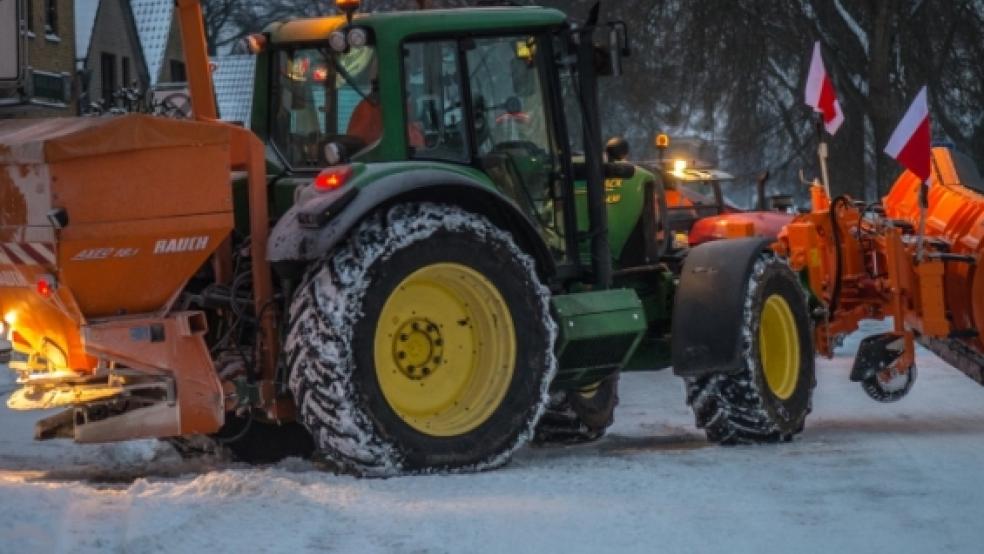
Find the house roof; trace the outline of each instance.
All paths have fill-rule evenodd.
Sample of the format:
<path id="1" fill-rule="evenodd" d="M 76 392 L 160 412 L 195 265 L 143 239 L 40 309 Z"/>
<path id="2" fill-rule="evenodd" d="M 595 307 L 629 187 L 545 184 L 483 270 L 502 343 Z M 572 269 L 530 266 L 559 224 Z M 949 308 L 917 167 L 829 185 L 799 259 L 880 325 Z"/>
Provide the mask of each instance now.
<path id="1" fill-rule="evenodd" d="M 221 120 L 233 122 L 241 122 L 248 128 L 250 123 L 253 101 L 253 87 L 256 63 L 256 57 L 251 55 L 228 55 L 211 58 L 216 68 L 212 75 Z"/>
<path id="2" fill-rule="evenodd" d="M 76 57 L 79 61 L 87 59 L 93 30 L 101 0 L 75 0 L 75 25 Z"/>
<path id="3" fill-rule="evenodd" d="M 131 7 L 148 69 L 151 86 L 155 86 L 158 82 L 164 60 L 172 25 L 174 10 L 174 2 L 159 0 L 130 0 Z"/>

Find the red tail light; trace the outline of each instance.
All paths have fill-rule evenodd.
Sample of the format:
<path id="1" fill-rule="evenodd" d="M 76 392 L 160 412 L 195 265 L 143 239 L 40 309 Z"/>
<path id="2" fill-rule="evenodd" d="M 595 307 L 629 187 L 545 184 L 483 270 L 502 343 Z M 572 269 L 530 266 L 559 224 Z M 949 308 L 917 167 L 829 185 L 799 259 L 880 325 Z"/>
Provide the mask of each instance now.
<path id="1" fill-rule="evenodd" d="M 57 286 L 55 279 L 49 275 L 43 275 L 38 278 L 36 285 L 36 292 L 41 296 L 45 298 L 50 298 L 56 290 Z"/>
<path id="2" fill-rule="evenodd" d="M 325 169 L 317 176 L 314 182 L 315 188 L 322 191 L 331 191 L 342 187 L 348 180 L 351 176 L 353 171 L 350 165 L 336 166 Z"/>

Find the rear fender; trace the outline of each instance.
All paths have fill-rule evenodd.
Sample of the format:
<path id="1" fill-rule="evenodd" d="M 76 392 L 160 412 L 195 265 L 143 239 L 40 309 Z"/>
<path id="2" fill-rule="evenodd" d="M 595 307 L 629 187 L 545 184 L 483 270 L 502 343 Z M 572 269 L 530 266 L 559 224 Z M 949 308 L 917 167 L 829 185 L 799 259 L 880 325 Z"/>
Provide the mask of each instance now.
<path id="1" fill-rule="evenodd" d="M 281 274 L 319 259 L 335 248 L 361 220 L 373 212 L 401 202 L 431 202 L 457 205 L 467 210 L 486 216 L 496 225 L 512 233 L 519 246 L 535 259 L 541 278 L 551 278 L 555 269 L 553 259 L 534 222 L 510 199 L 478 180 L 461 173 L 429 167 L 388 173 L 358 188 L 350 185 L 335 191 L 302 196 L 302 200 L 290 208 L 272 229 L 268 245 L 268 259 Z M 300 219 L 305 219 L 309 222 L 303 225 Z"/>
<path id="2" fill-rule="evenodd" d="M 688 254 L 682 271 L 674 305 L 672 325 L 672 361 L 674 373 L 682 377 L 694 378 L 717 373 L 734 373 L 741 369 L 744 342 L 742 325 L 749 278 L 753 271 L 755 262 L 761 253 L 768 251 L 770 240 L 759 237 L 709 242 L 693 248 Z"/>

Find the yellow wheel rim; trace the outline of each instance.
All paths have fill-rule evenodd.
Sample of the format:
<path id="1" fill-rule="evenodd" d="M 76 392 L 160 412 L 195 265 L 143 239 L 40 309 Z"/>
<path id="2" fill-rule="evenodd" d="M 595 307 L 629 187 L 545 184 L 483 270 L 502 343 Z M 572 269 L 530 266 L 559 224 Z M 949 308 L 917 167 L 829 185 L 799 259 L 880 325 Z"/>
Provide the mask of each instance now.
<path id="1" fill-rule="evenodd" d="M 597 394 L 603 382 L 600 381 L 577 390 L 577 394 L 581 397 L 588 400 L 593 399 Z"/>
<path id="2" fill-rule="evenodd" d="M 800 347 L 795 318 L 787 301 L 779 295 L 772 295 L 766 300 L 761 314 L 759 334 L 759 353 L 766 381 L 772 393 L 780 399 L 785 400 L 791 397 L 796 388 L 800 371 Z"/>
<path id="3" fill-rule="evenodd" d="M 385 399 L 402 420 L 416 430 L 429 435 L 443 437 L 457 436 L 473 430 L 489 419 L 503 401 L 513 377 L 517 349 L 514 324 L 506 302 L 492 282 L 471 268 L 455 263 L 438 263 L 421 268 L 404 279 L 392 292 L 384 305 L 377 323 L 374 340 L 374 359 L 377 379 Z"/>

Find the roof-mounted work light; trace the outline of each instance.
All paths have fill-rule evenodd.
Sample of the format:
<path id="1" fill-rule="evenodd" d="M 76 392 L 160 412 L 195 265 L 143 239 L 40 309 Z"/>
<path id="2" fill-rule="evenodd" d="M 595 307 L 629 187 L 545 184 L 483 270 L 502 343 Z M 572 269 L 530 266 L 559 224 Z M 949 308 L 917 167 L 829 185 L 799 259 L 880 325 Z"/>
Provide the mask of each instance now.
<path id="1" fill-rule="evenodd" d="M 361 3 L 360 0 L 336 0 L 336 6 L 338 10 L 344 13 L 347 19 L 348 23 L 351 23 L 354 14 L 359 8 Z"/>

